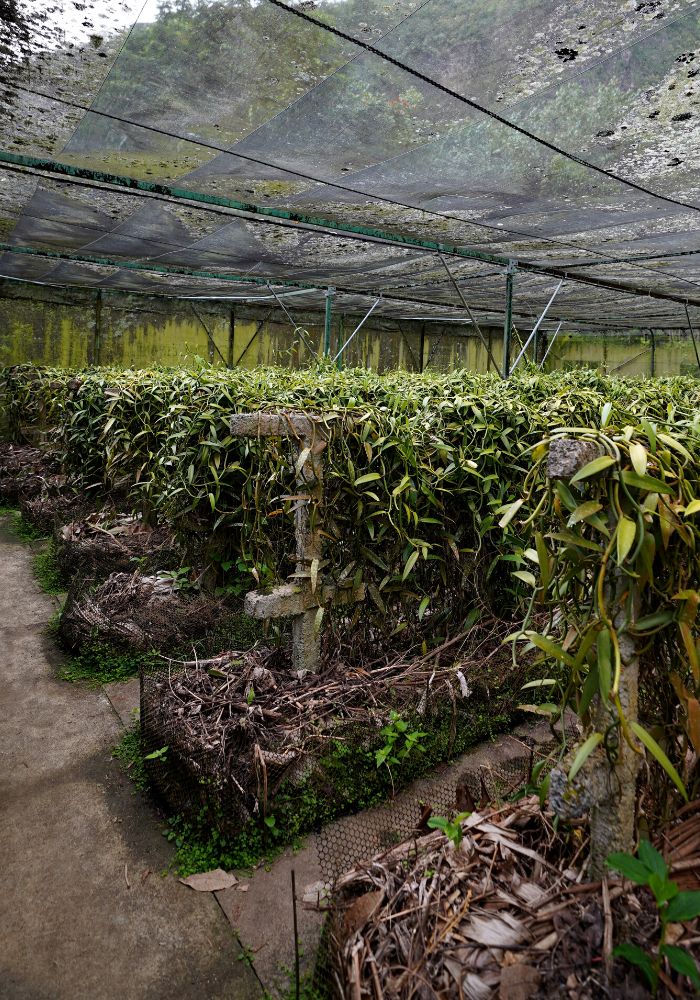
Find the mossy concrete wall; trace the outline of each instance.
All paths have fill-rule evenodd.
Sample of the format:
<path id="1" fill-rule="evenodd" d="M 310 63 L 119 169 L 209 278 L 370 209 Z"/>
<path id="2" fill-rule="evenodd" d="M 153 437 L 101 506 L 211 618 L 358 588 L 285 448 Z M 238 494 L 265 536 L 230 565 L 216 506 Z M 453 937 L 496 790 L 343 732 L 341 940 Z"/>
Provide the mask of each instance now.
<path id="1" fill-rule="evenodd" d="M 141 367 L 178 364 L 203 358 L 213 364 L 252 367 L 263 363 L 296 366 L 308 363 L 311 353 L 275 302 L 269 308 L 221 302 L 197 303 L 110 291 L 53 288 L 0 280 L 0 365 L 26 362 L 74 367 L 96 364 Z M 363 366 L 379 371 L 400 367 L 408 370 L 464 368 L 486 371 L 487 353 L 471 328 L 430 322 L 382 320 L 371 316 L 344 352 L 343 360 L 346 366 Z M 560 333 L 547 359 L 547 368 L 593 367 L 632 377 L 699 372 L 691 338 L 682 333 L 638 333 L 586 336 Z M 323 339 L 323 313 L 303 313 L 291 303 L 289 311 L 319 354 Z M 344 343 L 362 317 L 334 314 L 332 326 L 332 355 Z M 484 326 L 494 357 L 502 363 L 502 331 Z M 513 359 L 520 349 L 515 337 Z"/>
<path id="2" fill-rule="evenodd" d="M 261 364 L 306 365 L 311 353 L 275 302 L 270 308 L 221 302 L 195 303 L 117 292 L 50 288 L 0 280 L 0 364 L 31 363 L 81 367 L 87 364 L 145 367 L 153 365 L 173 365 L 200 358 L 217 365 L 255 366 Z M 427 365 L 440 368 L 465 367 L 484 368 L 486 357 L 481 344 L 467 326 L 458 330 L 452 325 L 369 318 L 344 352 L 343 361 L 346 366 L 365 366 L 379 371 L 399 367 L 416 371 Z M 304 313 L 290 304 L 290 312 L 316 351 L 322 350 L 324 319 L 323 313 Z M 362 317 L 335 314 L 332 324 L 332 355 L 346 341 Z M 498 349 L 498 331 L 491 331 L 495 353 Z"/>

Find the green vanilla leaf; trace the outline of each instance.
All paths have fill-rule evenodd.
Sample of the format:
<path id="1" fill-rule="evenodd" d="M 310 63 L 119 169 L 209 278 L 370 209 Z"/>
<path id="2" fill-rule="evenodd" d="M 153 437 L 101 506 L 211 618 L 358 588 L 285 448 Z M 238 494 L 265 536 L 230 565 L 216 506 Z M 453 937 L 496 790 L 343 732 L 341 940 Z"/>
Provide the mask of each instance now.
<path id="1" fill-rule="evenodd" d="M 648 453 L 645 447 L 640 442 L 632 442 L 629 447 L 630 457 L 635 473 L 642 477 L 646 475 L 648 464 Z"/>
<path id="2" fill-rule="evenodd" d="M 556 643 L 548 637 L 534 632 L 527 632 L 522 634 L 532 643 L 549 656 L 557 660 L 561 660 L 571 666 L 573 665 L 574 661 L 572 656 L 564 650 L 562 646 Z"/>
<path id="3" fill-rule="evenodd" d="M 622 564 L 627 557 L 635 541 L 637 526 L 635 521 L 623 515 L 620 519 L 618 523 L 616 539 L 617 543 L 617 554 L 618 564 Z"/>
<path id="4" fill-rule="evenodd" d="M 608 628 L 604 628 L 598 635 L 597 644 L 597 663 L 600 695 L 607 705 L 609 699 L 612 683 L 612 644 L 610 632 Z"/>
<path id="5" fill-rule="evenodd" d="M 375 472 L 371 472 L 358 477 L 355 481 L 354 485 L 357 486 L 365 484 L 376 481 L 382 479 L 381 473 Z"/>
<path id="6" fill-rule="evenodd" d="M 635 471 L 626 470 L 622 472 L 622 479 L 625 485 L 651 492 L 668 494 L 673 493 L 673 488 L 663 481 L 650 476 L 640 474 Z"/>
<path id="7" fill-rule="evenodd" d="M 630 728 L 668 775 L 676 786 L 687 803 L 688 795 L 684 785 L 678 773 L 663 750 L 648 732 L 637 721 L 630 722 Z"/>
<path id="8" fill-rule="evenodd" d="M 572 763 L 568 776 L 568 780 L 572 781 L 583 765 L 599 744 L 603 741 L 604 737 L 602 733 L 596 732 L 588 737 L 578 750 Z"/>
<path id="9" fill-rule="evenodd" d="M 580 521 L 588 518 L 595 514 L 603 508 L 603 505 L 599 502 L 591 500 L 580 504 L 572 514 L 567 523 L 570 528 Z"/>
<path id="10" fill-rule="evenodd" d="M 524 499 L 518 499 L 507 506 L 505 511 L 498 523 L 499 527 L 504 528 L 510 523 L 524 502 Z"/>
<path id="11" fill-rule="evenodd" d="M 596 458 L 589 462 L 572 477 L 570 481 L 573 484 L 587 479 L 600 473 L 611 466 L 615 464 L 615 458 L 605 455 Z"/>

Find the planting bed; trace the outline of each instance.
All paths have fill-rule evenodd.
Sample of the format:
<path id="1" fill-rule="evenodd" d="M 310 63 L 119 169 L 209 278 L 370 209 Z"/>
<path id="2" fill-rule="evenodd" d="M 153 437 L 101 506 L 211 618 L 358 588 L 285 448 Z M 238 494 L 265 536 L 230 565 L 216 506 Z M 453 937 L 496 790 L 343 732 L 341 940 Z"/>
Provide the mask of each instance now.
<path id="1" fill-rule="evenodd" d="M 296 676 L 289 671 L 284 648 L 272 650 L 263 647 L 185 664 L 173 662 L 143 670 L 141 685 L 141 718 L 145 747 L 153 754 L 167 745 L 167 753 L 148 762 L 151 781 L 180 815 L 233 841 L 245 825 L 264 823 L 270 844 L 313 827 L 326 820 L 376 803 L 417 775 L 458 754 L 468 746 L 506 726 L 513 716 L 525 670 L 513 671 L 509 657 L 496 636 L 478 631 L 482 642 L 473 634 L 440 665 L 440 655 L 394 662 L 370 671 L 337 661 L 320 675 Z"/>

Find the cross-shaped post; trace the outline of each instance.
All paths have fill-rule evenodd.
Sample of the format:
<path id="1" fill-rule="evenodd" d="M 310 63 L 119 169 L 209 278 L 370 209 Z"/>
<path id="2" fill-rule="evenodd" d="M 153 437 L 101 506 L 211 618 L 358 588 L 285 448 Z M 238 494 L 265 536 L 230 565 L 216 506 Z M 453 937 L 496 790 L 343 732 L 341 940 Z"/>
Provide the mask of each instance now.
<path id="1" fill-rule="evenodd" d="M 364 585 L 354 586 L 350 580 L 346 588 L 323 582 L 320 570 L 323 554 L 320 511 L 323 501 L 323 454 L 330 438 L 330 430 L 322 418 L 294 411 L 278 413 L 263 412 L 238 414 L 231 416 L 230 429 L 232 436 L 256 438 L 284 437 L 292 439 L 296 454 L 296 478 L 300 496 L 294 508 L 296 548 L 296 581 L 278 586 L 268 593 L 253 591 L 246 595 L 243 608 L 248 615 L 260 619 L 292 617 L 292 641 L 294 670 L 313 673 L 319 670 L 321 637 L 317 619 L 319 608 L 331 605 L 346 605 L 365 600 Z"/>

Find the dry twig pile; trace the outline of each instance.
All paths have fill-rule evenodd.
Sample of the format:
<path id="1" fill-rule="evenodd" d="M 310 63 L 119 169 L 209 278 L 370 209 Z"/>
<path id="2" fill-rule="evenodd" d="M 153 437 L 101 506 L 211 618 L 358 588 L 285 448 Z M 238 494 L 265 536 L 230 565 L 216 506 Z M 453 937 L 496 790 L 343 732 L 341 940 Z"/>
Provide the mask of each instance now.
<path id="1" fill-rule="evenodd" d="M 585 883 L 582 865 L 587 841 L 582 828 L 572 828 L 567 836 L 555 835 L 550 820 L 535 797 L 472 815 L 462 824 L 463 838 L 458 846 L 440 831 L 420 834 L 350 871 L 337 882 L 332 923 L 333 972 L 336 995 L 344 1000 L 509 1000 L 561 997 L 571 1000 L 596 1000 L 601 997 L 630 1000 L 650 996 L 632 968 L 612 955 L 613 943 L 629 939 L 652 952 L 658 936 L 658 923 L 649 891 L 612 878 L 602 883 Z M 673 877 L 690 889 L 700 886 L 700 803 L 693 803 L 692 811 L 663 838 Z M 700 920 L 676 926 L 675 942 L 697 952 L 700 939 Z M 661 997 L 691 996 L 666 973 L 662 973 Z"/>
<path id="2" fill-rule="evenodd" d="M 187 642 L 201 637 L 215 628 L 224 614 L 221 602 L 201 593 L 183 594 L 172 579 L 135 573 L 112 573 L 105 582 L 93 589 L 78 593 L 72 591 L 61 615 L 60 634 L 70 648 L 79 648 L 96 639 L 138 651 L 172 651 Z"/>

